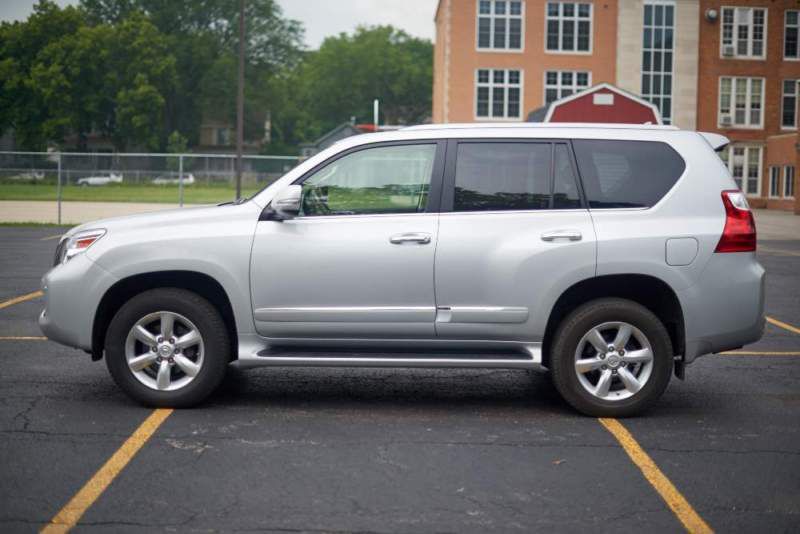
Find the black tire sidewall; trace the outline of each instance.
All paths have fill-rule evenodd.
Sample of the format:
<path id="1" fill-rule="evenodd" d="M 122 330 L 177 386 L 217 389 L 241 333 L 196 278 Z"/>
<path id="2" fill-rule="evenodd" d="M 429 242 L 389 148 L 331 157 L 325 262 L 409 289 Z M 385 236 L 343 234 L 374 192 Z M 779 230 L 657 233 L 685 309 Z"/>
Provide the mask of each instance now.
<path id="1" fill-rule="evenodd" d="M 670 380 L 674 363 L 672 346 L 669 335 L 661 321 L 649 310 L 640 304 L 624 299 L 599 299 L 580 306 L 563 320 L 556 333 L 552 351 L 551 366 L 554 384 L 566 401 L 579 411 L 587 415 L 603 417 L 622 417 L 635 415 L 651 407 L 663 393 Z M 653 367 L 650 378 L 640 391 L 627 399 L 616 401 L 605 401 L 595 397 L 580 384 L 574 364 L 576 350 L 581 338 L 591 329 L 603 323 L 616 321 L 627 322 L 640 330 L 649 341 L 653 350 Z"/>
<path id="2" fill-rule="evenodd" d="M 224 377 L 230 354 L 230 344 L 224 322 L 218 312 L 208 301 L 196 294 L 183 289 L 164 288 L 149 290 L 132 298 L 121 307 L 112 320 L 106 334 L 105 343 L 105 356 L 108 369 L 117 384 L 129 395 L 138 401 L 149 406 L 174 407 L 190 407 L 200 402 L 213 392 Z M 189 319 L 198 329 L 203 339 L 204 347 L 203 364 L 197 376 L 183 388 L 172 391 L 155 391 L 139 381 L 128 368 L 125 352 L 126 339 L 133 325 L 144 316 L 159 311 L 168 311 L 177 313 Z"/>

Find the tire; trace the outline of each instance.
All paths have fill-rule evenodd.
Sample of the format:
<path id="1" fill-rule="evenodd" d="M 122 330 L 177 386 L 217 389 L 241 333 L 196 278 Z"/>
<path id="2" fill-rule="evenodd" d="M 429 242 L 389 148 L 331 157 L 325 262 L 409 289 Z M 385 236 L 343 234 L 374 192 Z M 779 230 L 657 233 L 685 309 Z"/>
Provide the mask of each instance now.
<path id="1" fill-rule="evenodd" d="M 135 400 L 148 406 L 181 408 L 195 406 L 204 400 L 217 388 L 224 377 L 230 358 L 231 347 L 225 323 L 217 310 L 205 299 L 190 291 L 174 288 L 161 288 L 146 291 L 132 298 L 121 307 L 110 323 L 105 340 L 106 363 L 110 373 L 119 387 Z M 157 342 L 163 331 L 171 322 L 170 337 Z M 145 332 L 138 329 L 134 332 L 134 326 L 141 326 Z M 146 358 L 138 363 L 129 360 Z M 151 364 L 149 358 L 158 358 Z"/>
<path id="2" fill-rule="evenodd" d="M 624 417 L 639 414 L 651 407 L 665 391 L 671 377 L 673 365 L 673 350 L 669 335 L 663 324 L 650 310 L 632 301 L 615 298 L 605 298 L 592 301 L 578 307 L 563 320 L 557 329 L 551 351 L 550 365 L 553 383 L 566 402 L 583 414 L 600 417 Z M 614 351 L 609 350 L 615 341 L 625 340 L 622 347 L 614 347 Z M 603 341 L 607 344 L 604 353 L 597 349 Z M 599 331 L 602 340 L 594 336 Z M 646 361 L 648 350 L 652 358 Z M 626 339 L 623 332 L 631 331 Z"/>

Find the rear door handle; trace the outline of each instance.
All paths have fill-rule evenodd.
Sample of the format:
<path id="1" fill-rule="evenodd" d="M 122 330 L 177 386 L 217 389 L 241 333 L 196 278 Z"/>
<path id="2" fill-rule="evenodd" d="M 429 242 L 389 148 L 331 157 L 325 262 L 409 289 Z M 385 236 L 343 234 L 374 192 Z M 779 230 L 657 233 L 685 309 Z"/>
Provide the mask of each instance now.
<path id="1" fill-rule="evenodd" d="M 567 229 L 565 230 L 557 230 L 546 232 L 541 235 L 541 240 L 549 242 L 559 240 L 578 241 L 582 239 L 582 234 L 577 230 Z"/>
<path id="2" fill-rule="evenodd" d="M 389 238 L 390 243 L 395 244 L 415 243 L 420 244 L 427 244 L 431 242 L 431 234 L 425 233 L 403 233 L 394 235 Z"/>

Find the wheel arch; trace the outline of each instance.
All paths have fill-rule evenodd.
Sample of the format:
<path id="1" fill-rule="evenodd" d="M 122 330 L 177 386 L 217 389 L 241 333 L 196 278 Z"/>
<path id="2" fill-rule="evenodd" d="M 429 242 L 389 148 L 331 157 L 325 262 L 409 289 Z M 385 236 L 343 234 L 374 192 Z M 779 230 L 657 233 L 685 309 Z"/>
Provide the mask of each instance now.
<path id="1" fill-rule="evenodd" d="M 612 297 L 623 298 L 636 302 L 653 312 L 664 325 L 668 331 L 675 355 L 682 355 L 685 350 L 685 330 L 683 310 L 676 293 L 666 282 L 654 276 L 639 274 L 614 274 L 585 279 L 570 286 L 559 296 L 551 310 L 546 327 L 542 345 L 543 365 L 549 366 L 549 353 L 556 330 L 563 319 L 578 306 L 595 299 Z"/>
<path id="2" fill-rule="evenodd" d="M 106 334 L 108 327 L 117 311 L 132 297 L 146 290 L 169 287 L 183 289 L 194 292 L 209 301 L 220 313 L 226 326 L 231 345 L 231 358 L 235 359 L 238 352 L 238 338 L 235 317 L 230 298 L 222 285 L 217 280 L 205 273 L 183 270 L 172 270 L 134 274 L 119 280 L 105 292 L 96 309 L 92 329 L 92 360 L 100 360 L 103 355 Z"/>

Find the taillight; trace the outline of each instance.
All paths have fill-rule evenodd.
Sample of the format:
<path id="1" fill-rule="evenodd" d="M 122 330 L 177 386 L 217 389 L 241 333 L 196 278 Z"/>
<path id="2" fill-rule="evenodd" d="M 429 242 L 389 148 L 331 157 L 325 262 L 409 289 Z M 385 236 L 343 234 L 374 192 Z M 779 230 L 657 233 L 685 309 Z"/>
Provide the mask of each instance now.
<path id="1" fill-rule="evenodd" d="M 752 252 L 756 250 L 756 230 L 754 218 L 744 195 L 741 191 L 735 190 L 722 191 L 721 195 L 726 214 L 726 220 L 722 235 L 714 252 L 720 253 L 739 252 Z"/>

